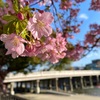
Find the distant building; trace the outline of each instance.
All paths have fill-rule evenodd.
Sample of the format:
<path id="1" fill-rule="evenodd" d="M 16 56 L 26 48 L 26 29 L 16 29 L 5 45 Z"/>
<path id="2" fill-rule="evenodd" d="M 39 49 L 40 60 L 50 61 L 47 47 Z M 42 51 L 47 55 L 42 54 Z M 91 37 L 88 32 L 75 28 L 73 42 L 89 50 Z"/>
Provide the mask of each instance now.
<path id="1" fill-rule="evenodd" d="M 83 70 L 85 68 L 82 66 L 76 66 L 75 65 L 74 70 Z"/>
<path id="2" fill-rule="evenodd" d="M 95 70 L 100 70 L 100 59 L 96 59 L 98 60 L 93 60 L 92 63 L 88 64 L 87 64 L 85 68 Z"/>

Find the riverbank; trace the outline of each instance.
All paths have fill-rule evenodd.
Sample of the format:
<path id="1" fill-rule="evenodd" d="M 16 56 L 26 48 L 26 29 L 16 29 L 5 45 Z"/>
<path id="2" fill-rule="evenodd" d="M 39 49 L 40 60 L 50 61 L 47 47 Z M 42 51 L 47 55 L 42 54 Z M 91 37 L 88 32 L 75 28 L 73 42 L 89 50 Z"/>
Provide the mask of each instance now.
<path id="1" fill-rule="evenodd" d="M 73 94 L 69 96 L 62 95 L 52 94 L 16 94 L 19 96 L 25 98 L 29 100 L 100 100 L 100 97 L 87 95 L 85 94 Z"/>

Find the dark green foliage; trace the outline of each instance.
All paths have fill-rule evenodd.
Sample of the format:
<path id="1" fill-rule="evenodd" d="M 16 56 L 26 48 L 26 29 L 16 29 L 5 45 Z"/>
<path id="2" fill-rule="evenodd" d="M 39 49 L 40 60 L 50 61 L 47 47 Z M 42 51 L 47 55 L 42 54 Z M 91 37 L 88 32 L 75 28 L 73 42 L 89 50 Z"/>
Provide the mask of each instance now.
<path id="1" fill-rule="evenodd" d="M 57 64 L 54 64 L 50 66 L 49 70 L 53 69 L 56 70 L 72 70 L 73 68 L 71 66 L 72 60 L 71 60 L 68 58 L 63 58 L 65 59 L 61 59 Z"/>

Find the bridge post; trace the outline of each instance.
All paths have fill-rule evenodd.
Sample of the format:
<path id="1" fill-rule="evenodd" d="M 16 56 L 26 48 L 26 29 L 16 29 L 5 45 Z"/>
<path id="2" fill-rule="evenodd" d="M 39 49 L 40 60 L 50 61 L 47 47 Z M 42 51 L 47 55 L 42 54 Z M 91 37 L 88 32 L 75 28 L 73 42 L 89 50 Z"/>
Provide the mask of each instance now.
<path id="1" fill-rule="evenodd" d="M 49 80 L 49 89 L 52 90 L 52 80 Z"/>
<path id="2" fill-rule="evenodd" d="M 40 85 L 39 84 L 40 80 L 36 80 L 36 93 L 39 94 L 40 92 Z"/>
<path id="3" fill-rule="evenodd" d="M 11 95 L 14 95 L 15 94 L 14 89 L 14 83 L 10 83 L 10 91 Z"/>
<path id="4" fill-rule="evenodd" d="M 32 94 L 34 90 L 32 89 L 34 89 L 33 86 L 33 81 L 31 81 L 30 84 L 30 91 Z"/>
<path id="5" fill-rule="evenodd" d="M 100 80 L 99 81 L 99 76 L 97 74 L 97 84 L 99 84 Z"/>
<path id="6" fill-rule="evenodd" d="M 86 78 L 85 76 L 83 81 L 84 83 L 84 87 L 86 88 L 87 87 L 87 83 Z"/>
<path id="7" fill-rule="evenodd" d="M 66 82 L 63 83 L 64 87 L 64 91 L 66 92 L 67 91 L 67 87 Z"/>
<path id="8" fill-rule="evenodd" d="M 71 76 L 69 80 L 70 86 L 70 91 L 73 92 L 73 86 L 72 82 L 72 78 Z"/>
<path id="9" fill-rule="evenodd" d="M 56 91 L 58 91 L 58 78 L 55 79 Z"/>
<path id="10" fill-rule="evenodd" d="M 93 85 L 92 76 L 90 76 L 90 86 L 92 89 Z"/>
<path id="11" fill-rule="evenodd" d="M 83 78 L 84 77 L 80 77 L 81 87 L 83 89 L 84 89 Z"/>
<path id="12" fill-rule="evenodd" d="M 75 88 L 78 89 L 78 84 L 76 79 L 75 82 Z"/>
<path id="13" fill-rule="evenodd" d="M 25 88 L 25 84 L 26 83 L 22 82 L 22 88 L 26 89 Z M 25 92 L 25 91 L 24 90 L 24 92 Z"/>

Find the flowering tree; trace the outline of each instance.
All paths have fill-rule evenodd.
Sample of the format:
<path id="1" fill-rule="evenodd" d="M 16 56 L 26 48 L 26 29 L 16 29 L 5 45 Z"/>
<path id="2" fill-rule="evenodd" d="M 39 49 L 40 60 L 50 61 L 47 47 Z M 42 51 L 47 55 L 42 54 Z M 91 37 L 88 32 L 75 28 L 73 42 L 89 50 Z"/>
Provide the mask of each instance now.
<path id="1" fill-rule="evenodd" d="M 79 4 L 83 2 L 86 0 L 0 0 L 0 47 L 1 45 L 0 52 L 1 59 L 0 57 L 0 81 L 2 81 L 7 73 L 11 71 L 19 70 L 15 68 L 17 67 L 9 67 L 6 71 L 2 70 L 5 64 L 6 65 L 11 65 L 11 63 L 7 63 L 20 59 L 23 59 L 27 62 L 23 62 L 23 60 L 21 60 L 24 64 L 28 63 L 29 65 L 29 58 L 27 57 L 38 59 L 42 61 L 48 61 L 54 64 L 58 62 L 61 59 L 69 58 L 75 60 L 80 58 L 84 55 L 85 55 L 89 52 L 95 47 L 99 47 L 100 45 L 100 25 L 94 24 L 90 25 L 90 31 L 86 34 L 85 39 L 82 43 L 80 42 L 75 45 L 68 41 L 69 38 L 74 38 L 73 34 L 79 33 L 82 22 L 77 20 L 77 15 L 80 9 L 78 5 L 81 5 Z M 100 1 L 98 0 L 92 0 L 91 3 L 89 10 L 93 10 L 97 11 L 100 10 Z M 23 67 L 18 68 L 23 70 Z M 24 68 L 26 67 L 28 66 L 24 66 Z M 22 64 L 21 62 L 19 63 Z"/>

